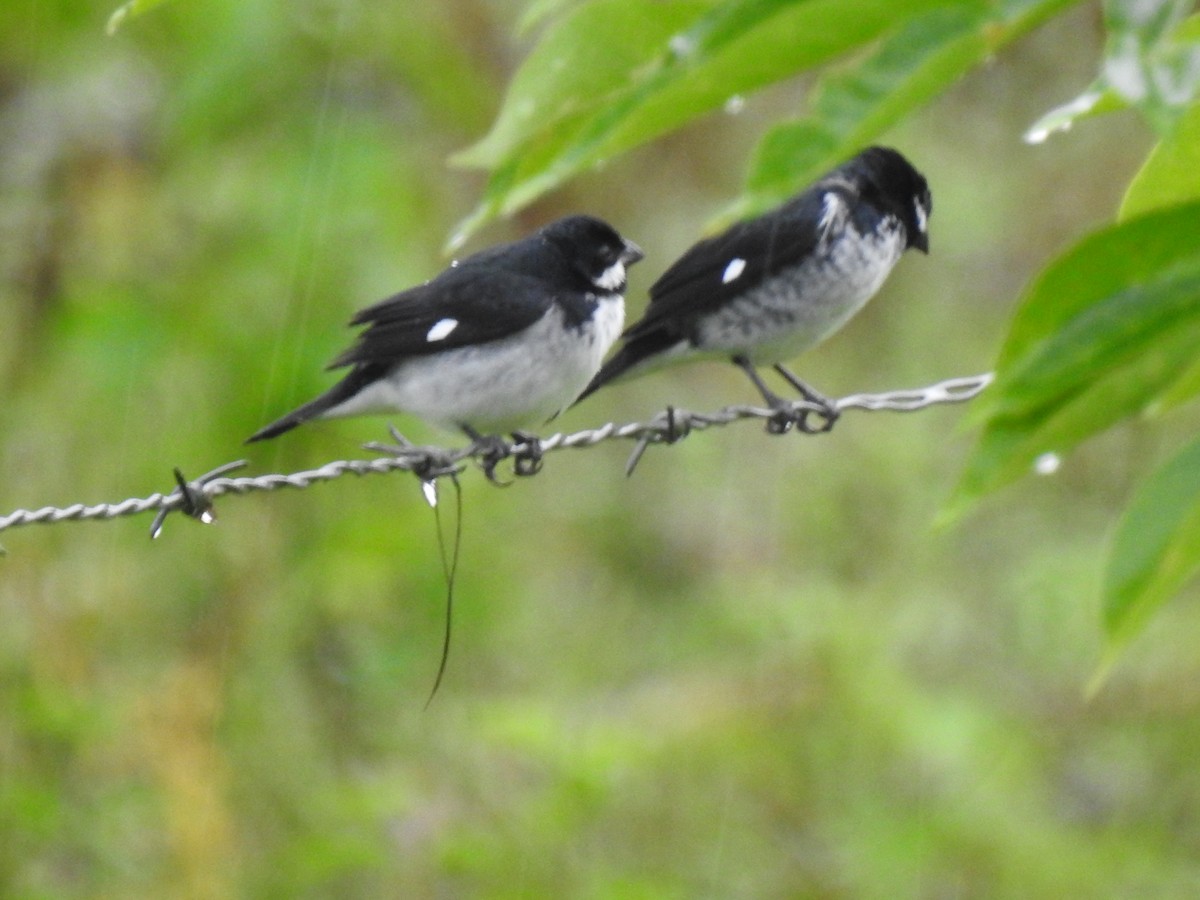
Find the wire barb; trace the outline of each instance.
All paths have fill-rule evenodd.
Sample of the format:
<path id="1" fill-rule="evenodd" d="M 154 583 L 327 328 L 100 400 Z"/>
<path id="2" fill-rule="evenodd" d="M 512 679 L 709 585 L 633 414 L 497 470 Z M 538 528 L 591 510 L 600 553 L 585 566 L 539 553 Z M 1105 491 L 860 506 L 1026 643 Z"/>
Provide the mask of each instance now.
<path id="1" fill-rule="evenodd" d="M 626 463 L 625 472 L 626 477 L 630 477 L 650 444 L 655 443 L 673 444 L 687 437 L 691 430 L 692 415 L 669 404 L 666 410 L 654 419 L 651 425 L 657 425 L 662 421 L 662 432 L 648 430 L 639 437 Z"/>
<path id="2" fill-rule="evenodd" d="M 0 518 L 0 531 L 32 524 L 55 524 L 66 521 L 109 520 L 156 510 L 150 536 L 157 537 L 168 514 L 176 510 L 207 524 L 214 519 L 213 500 L 228 493 L 243 494 L 287 488 L 301 489 L 347 475 L 386 474 L 395 471 L 410 471 L 425 485 L 435 485 L 440 478 L 457 476 L 465 470 L 464 462 L 472 458 L 487 470 L 489 460 L 484 454 L 498 451 L 475 442 L 458 449 L 414 445 L 393 427 L 389 427 L 393 443 L 367 443 L 363 449 L 380 455 L 374 459 L 333 461 L 315 469 L 288 474 L 270 474 L 251 477 L 227 477 L 227 473 L 247 465 L 245 459 L 227 463 L 194 480 L 187 480 L 177 468 L 174 472 L 177 485 L 173 492 L 128 499 L 119 503 L 19 509 Z M 609 424 L 568 434 L 557 433 L 541 438 L 521 432 L 509 442 L 503 438 L 505 456 L 513 458 L 515 475 L 528 476 L 540 471 L 544 454 L 567 448 L 588 448 L 609 440 L 633 440 L 635 445 L 625 469 L 630 474 L 650 444 L 674 444 L 692 433 L 746 419 L 774 420 L 781 415 L 799 416 L 820 411 L 811 400 L 799 399 L 779 409 L 742 405 L 729 406 L 712 413 L 693 413 L 671 406 L 645 423 Z M 973 399 L 993 381 L 993 374 L 987 374 L 949 379 L 927 387 L 874 394 L 855 394 L 828 402 L 838 415 L 848 410 L 912 412 L 940 404 L 962 403 Z M 424 486 L 426 499 L 436 503 L 436 491 Z"/>
<path id="3" fill-rule="evenodd" d="M 211 498 L 205 493 L 204 486 L 216 478 L 248 464 L 247 460 L 239 460 L 224 464 L 201 476 L 193 482 L 187 481 L 178 467 L 174 468 L 173 473 L 178 486 L 177 492 L 169 496 L 157 513 L 151 525 L 150 534 L 151 539 L 157 539 L 161 533 L 162 527 L 166 517 L 170 512 L 176 509 L 204 524 L 212 524 L 216 517 Z"/>

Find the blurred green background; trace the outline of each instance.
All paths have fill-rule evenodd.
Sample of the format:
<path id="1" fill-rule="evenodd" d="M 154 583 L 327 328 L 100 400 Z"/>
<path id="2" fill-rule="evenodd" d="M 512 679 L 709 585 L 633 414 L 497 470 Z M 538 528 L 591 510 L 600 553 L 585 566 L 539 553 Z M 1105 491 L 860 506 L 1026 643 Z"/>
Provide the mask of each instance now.
<path id="1" fill-rule="evenodd" d="M 0 571 L 0 895 L 7 897 L 1189 897 L 1200 893 L 1200 611 L 1185 599 L 1162 610 L 1093 700 L 1083 696 L 1101 646 L 1096 597 L 1104 543 L 1137 470 L 1169 450 L 1171 429 L 1122 428 L 1073 454 L 1054 477 L 1026 480 L 951 530 L 931 527 L 969 445 L 956 407 L 911 414 L 848 415 L 829 436 L 770 438 L 749 422 L 648 451 L 634 479 L 623 478 L 626 444 L 550 456 L 541 475 L 500 491 L 468 472 L 454 644 L 442 692 L 423 709 L 438 663 L 445 592 L 433 518 L 413 478 L 399 474 L 220 502 L 214 528 L 173 517 L 152 545 L 148 518 L 6 531 Z M 0 510 L 137 497 L 172 489 L 171 466 L 193 475 L 248 452 L 255 473 L 310 468 L 384 436 L 382 419 L 319 424 L 245 451 L 250 432 L 331 382 L 322 366 L 348 342 L 351 312 L 442 269 L 444 240 L 476 203 L 483 177 L 447 168 L 445 157 L 483 134 L 532 35 L 517 34 L 520 5 L 478 0 L 385 4 L 332 0 L 175 0 L 105 36 L 110 3 L 10 0 L 0 32 Z M 1047 259 L 1111 215 L 1153 137 L 1132 115 L 1107 118 L 1031 148 L 1019 136 L 1045 110 L 1076 95 L 1094 76 L 1102 42 L 1098 9 L 1085 5 L 1022 41 L 887 138 L 928 174 L 935 198 L 930 257 L 907 256 L 879 298 L 842 333 L 796 367 L 831 395 L 906 387 L 988 370 L 1018 292 Z M 740 190 L 748 153 L 768 125 L 805 107 L 804 81 L 775 86 L 581 178 L 511 221 L 489 227 L 468 249 L 519 235 L 571 210 L 601 214 L 648 250 L 630 285 L 630 317 L 639 314 L 646 286 Z M 732 366 L 699 365 L 609 389 L 554 423 L 565 430 L 644 418 L 670 402 L 700 410 L 753 399 Z M 413 439 L 445 439 L 410 421 L 396 421 Z"/>

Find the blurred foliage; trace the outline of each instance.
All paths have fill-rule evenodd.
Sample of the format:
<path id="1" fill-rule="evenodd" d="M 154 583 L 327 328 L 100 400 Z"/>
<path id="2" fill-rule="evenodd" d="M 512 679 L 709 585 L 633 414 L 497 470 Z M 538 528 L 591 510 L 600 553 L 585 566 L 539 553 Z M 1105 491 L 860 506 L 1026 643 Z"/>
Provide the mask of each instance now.
<path id="1" fill-rule="evenodd" d="M 106 29 L 107 33 L 113 35 L 125 23 L 126 19 L 140 15 L 156 7 L 166 0 L 128 0 L 111 13 L 107 22 Z"/>
<path id="2" fill-rule="evenodd" d="M 1200 337 L 1200 262 L 1195 237 L 1200 231 L 1200 102 L 1191 102 L 1200 84 L 1200 19 L 1184 19 L 1195 4 L 1170 0 L 1130 3 L 1113 0 L 1104 6 L 1108 40 L 1103 75 L 1089 93 L 1096 98 L 1108 92 L 1140 110 L 1162 137 L 1127 190 L 1118 223 L 1085 239 L 1050 264 L 1023 299 L 998 361 L 997 384 L 974 412 L 985 425 L 979 447 L 970 459 L 952 508 L 968 507 L 986 492 L 1030 470 L 1037 461 L 1059 453 L 1130 417 L 1166 411 L 1194 398 L 1200 388 L 1193 348 Z M 1189 522 L 1200 513 L 1200 497 L 1179 475 L 1190 455 L 1186 452 L 1151 477 L 1133 501 L 1115 536 L 1103 591 L 1108 647 L 1096 683 L 1154 611 L 1200 569 L 1200 534 Z M 1054 112 L 1026 135 L 1035 143 L 1075 121 Z"/>
<path id="3" fill-rule="evenodd" d="M 954 4 L 939 0 L 738 0 L 647 3 L 642 0 L 592 0 L 556 18 L 516 72 L 495 122 L 486 137 L 454 158 L 459 163 L 492 171 L 482 202 L 452 239 L 452 246 L 494 216 L 518 209 L 569 177 L 713 109 L 743 103 L 742 93 L 861 51 L 860 58 L 832 72 L 814 91 L 813 116 L 777 125 L 764 137 L 750 176 L 750 190 L 726 216 L 759 212 L 789 196 L 985 61 L 1004 46 L 1076 0 L 960 0 Z"/>
<path id="4" fill-rule="evenodd" d="M 1005 46 L 1071 5 L 1071 0 L 999 0 L 992 2 L 757 0 L 648 4 L 640 0 L 592 0 L 555 15 L 514 76 L 489 134 L 454 159 L 491 171 L 483 201 L 450 241 L 455 247 L 490 217 L 519 209 L 569 177 L 722 105 L 736 110 L 745 92 L 860 50 L 852 63 L 822 73 L 811 92 L 811 110 L 805 118 L 774 125 L 759 144 L 743 195 L 726 209 L 723 220 L 757 213 L 790 195 L 944 91 Z M 988 424 L 946 519 L 977 501 L 985 493 L 1146 407 L 1196 380 L 1188 369 L 1200 322 L 1193 321 L 1200 280 L 1194 237 L 1200 230 L 1200 208 L 1115 226 L 1064 256 L 1027 292 L 1000 361 L 1000 378 L 977 419 Z M 1200 30 L 1190 0 L 1111 0 L 1104 4 L 1105 54 L 1100 77 L 1080 98 L 1041 117 L 1025 137 L 1038 144 L 1086 114 L 1136 107 L 1164 139 L 1125 200 L 1125 212 L 1175 206 L 1193 195 L 1200 181 L 1200 143 L 1189 105 L 1200 84 Z M 1131 632 L 1122 610 L 1143 609 L 1149 600 L 1106 591 L 1110 658 Z M 1171 544 L 1186 557 L 1185 572 L 1200 568 L 1200 542 L 1187 538 Z"/>
<path id="5" fill-rule="evenodd" d="M 823 438 L 770 438 L 753 427 L 719 430 L 651 451 L 628 482 L 618 445 L 552 457 L 540 476 L 499 492 L 468 472 L 454 649 L 440 695 L 421 711 L 438 661 L 444 589 L 432 519 L 413 478 L 371 479 L 222 503 L 211 529 L 174 519 L 154 545 L 133 521 L 6 532 L 0 585 L 0 895 L 16 897 L 887 896 L 935 897 L 1190 896 L 1200 887 L 1199 613 L 1193 602 L 1117 610 L 1146 629 L 1090 703 L 1081 694 L 1100 654 L 1101 589 L 1174 593 L 1191 570 L 1178 545 L 1192 530 L 1193 365 L 1149 403 L 1162 416 L 1104 429 L 1069 453 L 1053 477 L 1020 480 L 949 531 L 929 528 L 964 462 L 958 409 L 854 419 Z M 936 197 L 932 258 L 905 259 L 880 297 L 837 338 L 805 357 L 802 372 L 829 393 L 912 386 L 989 367 L 1016 296 L 1064 278 L 1064 299 L 1035 322 L 1024 303 L 1002 362 L 1029 364 L 1089 303 L 1117 303 L 1081 331 L 1099 341 L 1136 324 L 1099 274 L 1163 298 L 1183 318 L 1191 251 L 1149 224 L 1186 221 L 1197 195 L 1187 142 L 1194 106 L 1166 133 L 1127 116 L 1085 122 L 1036 148 L 1018 140 L 1031 122 L 1093 80 L 1109 38 L 1100 9 L 1089 4 L 537 2 L 523 12 L 484 0 L 392 5 L 328 0 L 167 2 L 104 36 L 113 5 L 16 0 L 0 33 L 0 506 L 6 509 L 167 491 L 172 465 L 194 474 L 244 452 L 239 442 L 266 419 L 320 389 L 353 310 L 438 271 L 445 237 L 497 183 L 444 165 L 450 155 L 503 121 L 531 60 L 571 22 L 590 22 L 592 46 L 564 43 L 579 108 L 553 83 L 542 88 L 564 118 L 543 139 L 596 138 L 548 193 L 485 236 L 499 241 L 572 209 L 605 215 L 649 251 L 629 294 L 635 316 L 647 283 L 720 211 L 741 208 L 748 169 L 786 191 L 786 169 L 757 169 L 790 128 L 897 144 L 929 175 Z M 669 401 L 699 409 L 744 399 L 742 378 L 729 367 L 698 365 L 613 388 L 564 416 L 562 428 L 637 418 Z M 382 424 L 364 420 L 313 426 L 253 452 L 258 471 L 313 465 L 382 436 Z M 1142 234 L 1147 243 L 1089 273 L 1081 255 Z M 689 41 L 651 45 L 643 28 L 682 12 Z M 1119 360 L 1150 379 L 1148 338 Z M 1104 561 L 1114 510 L 1133 495 L 1111 559 Z M 632 116 L 610 132 L 590 118 L 607 110 Z M 570 61 L 625 66 L 616 82 Z M 760 36 L 796 54 L 750 51 Z"/>
<path id="6" fill-rule="evenodd" d="M 1026 138 L 1035 143 L 1045 140 L 1051 133 L 1068 129 L 1081 118 L 1131 107 L 1137 108 L 1164 137 L 1170 136 L 1183 109 L 1195 97 L 1200 86 L 1200 14 L 1188 17 L 1195 7 L 1194 0 L 1106 0 L 1104 6 L 1107 37 L 1104 62 L 1099 76 L 1088 89 L 1073 100 L 1050 111 L 1029 129 Z"/>

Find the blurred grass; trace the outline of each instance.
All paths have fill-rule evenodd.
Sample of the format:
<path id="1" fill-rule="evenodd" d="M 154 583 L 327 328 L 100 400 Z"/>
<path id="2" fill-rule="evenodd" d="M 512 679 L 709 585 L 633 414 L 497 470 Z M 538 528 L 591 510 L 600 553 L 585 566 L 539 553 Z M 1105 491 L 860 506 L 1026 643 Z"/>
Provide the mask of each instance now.
<path id="1" fill-rule="evenodd" d="M 421 709 L 437 665 L 444 595 L 431 515 L 411 478 L 371 479 L 222 503 L 213 529 L 173 519 L 154 545 L 138 520 L 6 532 L 0 581 L 0 895 L 15 897 L 431 896 L 760 897 L 1191 896 L 1200 885 L 1200 778 L 1196 773 L 1200 612 L 1188 601 L 1166 608 L 1096 700 L 1081 695 L 1100 646 L 1096 595 L 1101 547 L 1138 461 L 1171 451 L 1133 428 L 1083 447 L 1055 477 L 1020 484 L 953 531 L 930 530 L 966 448 L 956 408 L 848 418 L 828 437 L 771 439 L 749 423 L 650 450 L 633 480 L 623 479 L 624 446 L 553 456 L 540 476 L 499 492 L 470 472 L 454 644 L 446 684 L 428 711 Z M 351 336 L 342 326 L 354 309 L 437 272 L 447 231 L 473 205 L 480 182 L 444 167 L 445 155 L 482 134 L 520 50 L 508 11 L 476 0 L 395 9 L 320 3 L 173 2 L 103 38 L 106 6 L 20 1 L 0 39 L 0 379 L 0 508 L 116 499 L 168 489 L 173 464 L 192 474 L 248 452 L 257 471 L 311 466 L 383 435 L 373 420 L 317 425 L 249 452 L 239 442 L 266 419 L 329 383 L 323 365 Z M 1025 125 L 1090 80 L 1099 38 L 1084 10 L 1009 52 L 890 138 L 929 174 L 937 197 L 931 257 L 906 259 L 880 299 L 799 369 L 830 393 L 912 386 L 987 369 L 1017 290 L 1065 242 L 1110 216 L 1151 139 L 1132 119 L 1090 124 L 1035 149 L 1018 142 Z M 500 240 L 574 208 L 607 216 L 649 251 L 630 292 L 632 317 L 651 279 L 735 193 L 755 136 L 803 97 L 787 84 L 607 166 L 485 240 Z M 702 410 L 746 397 L 735 370 L 711 364 L 657 375 L 599 395 L 554 424 L 565 429 L 638 418 L 671 402 Z"/>

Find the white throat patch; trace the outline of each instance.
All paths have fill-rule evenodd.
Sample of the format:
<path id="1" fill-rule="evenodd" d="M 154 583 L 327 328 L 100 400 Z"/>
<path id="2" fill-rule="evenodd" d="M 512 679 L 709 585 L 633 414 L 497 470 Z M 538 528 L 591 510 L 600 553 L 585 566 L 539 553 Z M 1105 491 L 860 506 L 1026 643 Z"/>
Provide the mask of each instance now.
<path id="1" fill-rule="evenodd" d="M 597 288 L 608 292 L 614 292 L 620 290 L 626 282 L 626 266 L 623 261 L 619 260 L 606 269 L 592 281 Z"/>

